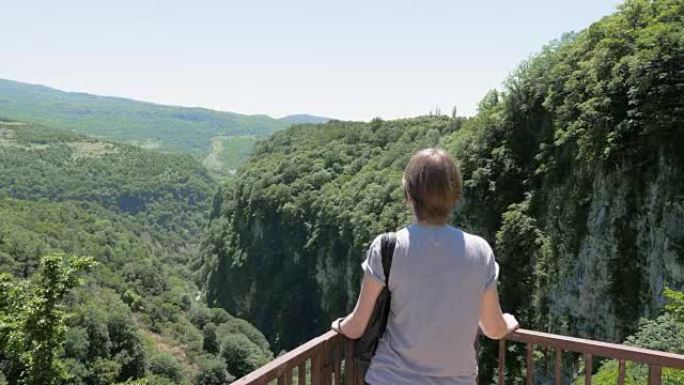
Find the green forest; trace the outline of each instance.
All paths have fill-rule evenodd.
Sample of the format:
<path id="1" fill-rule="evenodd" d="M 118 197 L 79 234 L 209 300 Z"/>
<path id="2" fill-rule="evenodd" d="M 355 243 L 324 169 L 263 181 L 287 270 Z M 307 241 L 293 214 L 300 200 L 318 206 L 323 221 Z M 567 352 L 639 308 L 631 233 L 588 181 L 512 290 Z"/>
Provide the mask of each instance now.
<path id="1" fill-rule="evenodd" d="M 501 268 L 498 286 L 504 310 L 515 314 L 524 328 L 684 354 L 684 10 L 681 0 L 628 0 L 615 11 L 580 32 L 564 34 L 514 69 L 502 88 L 485 94 L 472 118 L 437 113 L 398 120 L 342 121 L 297 114 L 280 119 L 192 108 L 173 107 L 65 91 L 0 79 L 0 385 L 225 385 L 328 329 L 331 321 L 354 308 L 365 250 L 378 233 L 405 227 L 412 220 L 401 186 L 401 174 L 414 151 L 435 146 L 449 151 L 463 171 L 464 198 L 457 208 L 451 224 L 482 236 L 492 245 Z M 522 384 L 523 346 L 511 345 L 506 383 Z M 593 384 L 616 384 L 618 362 L 595 360 Z M 485 342 L 480 351 L 480 380 L 488 385 L 495 376 L 493 345 Z M 567 356 L 566 383 L 584 384 L 581 358 Z M 626 385 L 645 384 L 649 368 L 628 363 Z M 663 369 L 663 384 L 682 385 L 684 372 Z M 538 364 L 535 378 L 549 379 L 552 367 Z"/>
<path id="2" fill-rule="evenodd" d="M 129 145 L 106 142 L 38 125 L 14 122 L 0 124 L 0 282 L 3 290 L 0 307 L 0 384 L 52 384 L 105 385 L 141 380 L 135 384 L 223 384 L 256 368 L 273 357 L 265 337 L 246 321 L 233 317 L 223 309 L 207 307 L 199 298 L 199 290 L 193 279 L 193 264 L 198 248 L 198 241 L 216 183 L 199 163 L 189 156 L 157 153 Z"/>

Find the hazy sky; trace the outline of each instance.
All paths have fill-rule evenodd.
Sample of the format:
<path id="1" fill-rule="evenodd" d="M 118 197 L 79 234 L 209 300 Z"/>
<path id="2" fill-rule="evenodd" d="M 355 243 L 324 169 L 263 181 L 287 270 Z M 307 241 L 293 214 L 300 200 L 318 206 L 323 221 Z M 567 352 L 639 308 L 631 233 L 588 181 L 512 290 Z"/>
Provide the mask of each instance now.
<path id="1" fill-rule="evenodd" d="M 0 0 L 0 78 L 31 82 L 66 90 L 120 96 L 166 104 L 206 107 L 245 113 L 265 113 L 276 117 L 296 113 L 309 113 L 344 119 L 392 118 L 424 114 L 438 106 L 446 113 L 456 104 L 460 114 L 471 115 L 485 91 L 499 86 L 518 63 L 564 32 L 581 29 L 615 10 L 618 0 L 481 0 L 477 1 L 327 0 L 233 1 L 177 0 L 56 1 Z"/>

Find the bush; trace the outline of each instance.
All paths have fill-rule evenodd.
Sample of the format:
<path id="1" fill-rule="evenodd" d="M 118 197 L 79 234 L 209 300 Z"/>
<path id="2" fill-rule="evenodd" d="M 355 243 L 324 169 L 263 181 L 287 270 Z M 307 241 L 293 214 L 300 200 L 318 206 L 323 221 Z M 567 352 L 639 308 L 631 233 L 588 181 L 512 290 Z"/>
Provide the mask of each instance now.
<path id="1" fill-rule="evenodd" d="M 236 378 L 230 374 L 226 368 L 226 363 L 213 357 L 207 356 L 201 362 L 201 369 L 196 379 L 197 385 L 222 385 L 227 384 L 233 381 Z"/>
<path id="2" fill-rule="evenodd" d="M 255 344 L 244 335 L 240 334 L 231 334 L 223 338 L 221 346 L 221 356 L 225 361 L 228 372 L 239 378 L 258 368 L 266 363 L 271 359 L 270 355 L 263 351 Z"/>
<path id="3" fill-rule="evenodd" d="M 203 331 L 203 350 L 208 353 L 213 354 L 219 354 L 220 347 L 217 336 L 216 331 L 216 325 L 212 323 L 209 323 L 204 326 Z"/>
<path id="4" fill-rule="evenodd" d="M 179 383 L 184 380 L 183 369 L 179 362 L 172 355 L 165 353 L 157 353 L 150 357 L 148 369 L 151 373 L 168 378 L 176 383 Z"/>

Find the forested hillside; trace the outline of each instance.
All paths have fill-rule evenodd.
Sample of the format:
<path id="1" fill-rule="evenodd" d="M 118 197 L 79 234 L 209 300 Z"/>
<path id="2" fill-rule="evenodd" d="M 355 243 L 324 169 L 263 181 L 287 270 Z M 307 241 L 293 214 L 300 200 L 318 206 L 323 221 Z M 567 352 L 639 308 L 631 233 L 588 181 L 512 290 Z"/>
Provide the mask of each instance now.
<path id="1" fill-rule="evenodd" d="M 255 323 L 276 347 L 288 348 L 325 330 L 332 319 L 351 309 L 358 287 L 361 261 L 368 243 L 380 232 L 400 227 L 411 221 L 400 186 L 401 173 L 411 153 L 420 148 L 437 145 L 447 149 L 459 162 L 464 172 L 465 198 L 454 217 L 454 224 L 484 236 L 493 246 L 501 267 L 500 289 L 505 309 L 516 313 L 525 327 L 618 342 L 639 330 L 639 318 L 653 316 L 663 304 L 664 288 L 684 289 L 684 46 L 684 3 L 675 0 L 627 1 L 618 11 L 580 32 L 550 43 L 513 72 L 502 91 L 492 91 L 482 99 L 477 116 L 465 120 L 439 116 L 365 123 L 330 122 L 322 125 L 301 125 L 279 132 L 256 146 L 254 156 L 218 194 L 203 247 L 204 271 L 207 300 Z"/>
<path id="2" fill-rule="evenodd" d="M 41 126 L 0 122 L 0 282 L 4 291 L 0 303 L 0 383 L 105 385 L 143 378 L 150 384 L 222 384 L 255 368 L 272 357 L 269 345 L 261 333 L 245 321 L 232 316 L 222 309 L 211 309 L 198 299 L 199 290 L 193 281 L 189 262 L 195 254 L 199 232 L 204 225 L 214 184 L 200 164 L 189 156 L 162 154 L 132 146 L 111 143 Z M 60 253 L 92 257 L 95 264 L 85 276 L 85 284 L 64 292 L 65 330 L 52 312 L 34 313 L 29 303 L 49 303 L 40 298 L 56 289 L 46 284 L 56 275 L 74 273 L 67 264 L 59 271 Z M 54 346 L 55 364 L 34 368 L 44 354 L 39 346 Z M 33 320 L 38 314 L 54 324 L 53 332 L 37 332 Z M 56 374 L 49 379 L 31 377 L 47 370 L 51 366 Z M 68 285 L 74 285 L 71 279 L 56 285 Z"/>
<path id="3" fill-rule="evenodd" d="M 200 108 L 191 108 L 159 105 L 127 99 L 61 91 L 47 87 L 0 79 L 0 119 L 36 123 L 118 141 L 131 143 L 163 151 L 189 154 L 200 160 L 213 156 L 207 164 L 210 170 L 220 176 L 225 176 L 228 170 L 233 170 L 245 160 L 251 149 L 251 143 L 243 142 L 237 157 L 230 147 L 217 150 L 212 141 L 241 136 L 256 138 L 264 136 L 293 124 L 313 121 L 320 122 L 328 119 L 305 115 L 295 115 L 281 119 L 275 119 L 265 115 L 246 115 Z"/>
<path id="4" fill-rule="evenodd" d="M 133 146 L 107 142 L 68 132 L 25 123 L 0 123 L 0 197 L 34 200 L 64 201 L 68 200 L 91 201 L 129 217 L 136 222 L 154 229 L 167 241 L 184 243 L 196 237 L 200 230 L 214 183 L 200 164 L 189 156 L 166 154 L 149 151 Z"/>

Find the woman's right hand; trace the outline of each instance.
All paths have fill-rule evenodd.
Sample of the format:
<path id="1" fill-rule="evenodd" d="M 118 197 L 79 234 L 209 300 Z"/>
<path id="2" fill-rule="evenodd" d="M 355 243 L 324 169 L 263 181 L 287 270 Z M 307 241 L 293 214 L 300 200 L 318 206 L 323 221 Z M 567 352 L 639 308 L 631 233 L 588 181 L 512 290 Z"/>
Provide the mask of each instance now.
<path id="1" fill-rule="evenodd" d="M 499 303 L 498 294 L 495 286 L 486 290 L 482 298 L 479 324 L 484 334 L 491 339 L 499 339 L 505 337 L 506 335 L 519 327 L 518 323 L 514 316 L 508 313 L 503 314 Z"/>
<path id="2" fill-rule="evenodd" d="M 506 324 L 508 333 L 509 333 L 519 328 L 519 324 L 515 317 L 512 314 L 506 313 L 504 315 L 503 313 L 503 318 Z"/>

